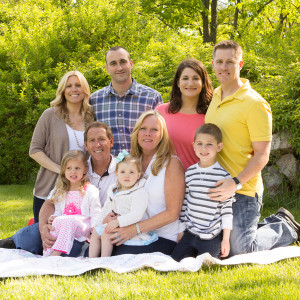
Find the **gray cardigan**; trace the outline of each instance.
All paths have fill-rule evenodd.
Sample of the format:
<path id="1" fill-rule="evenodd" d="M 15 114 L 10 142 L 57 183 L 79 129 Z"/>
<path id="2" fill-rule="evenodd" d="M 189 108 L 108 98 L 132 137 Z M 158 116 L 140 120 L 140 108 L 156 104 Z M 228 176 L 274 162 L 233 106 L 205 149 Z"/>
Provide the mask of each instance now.
<path id="1" fill-rule="evenodd" d="M 69 149 L 69 139 L 67 130 L 65 122 L 55 114 L 55 108 L 48 108 L 43 112 L 36 125 L 32 138 L 29 151 L 29 154 L 33 154 L 37 152 L 43 152 L 54 162 L 60 165 L 63 156 Z M 38 197 L 47 197 L 51 190 L 54 188 L 58 174 L 55 173 L 43 167 L 41 167 L 38 173 L 35 185 L 34 195 Z"/>

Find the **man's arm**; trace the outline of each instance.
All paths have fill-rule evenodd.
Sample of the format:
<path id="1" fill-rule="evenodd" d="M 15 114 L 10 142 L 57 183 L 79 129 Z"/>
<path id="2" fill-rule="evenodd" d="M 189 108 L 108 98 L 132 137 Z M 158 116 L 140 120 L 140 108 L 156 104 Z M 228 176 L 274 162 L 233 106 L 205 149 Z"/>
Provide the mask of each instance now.
<path id="1" fill-rule="evenodd" d="M 261 142 L 252 142 L 254 153 L 253 157 L 249 161 L 243 171 L 236 176 L 242 185 L 246 183 L 261 171 L 267 163 L 269 159 L 270 150 L 271 146 L 271 141 L 263 141 Z M 217 187 L 209 190 L 210 192 L 210 200 L 223 201 L 231 197 L 236 191 L 236 184 L 233 179 L 224 179 L 217 182 L 216 185 Z"/>
<path id="2" fill-rule="evenodd" d="M 54 205 L 49 201 L 51 200 L 45 200 L 45 201 L 41 208 L 39 215 L 39 228 L 44 249 L 47 248 L 51 248 L 53 245 L 56 239 L 51 235 L 49 231 L 54 229 L 53 226 L 48 224 L 48 220 L 50 216 L 54 213 Z"/>

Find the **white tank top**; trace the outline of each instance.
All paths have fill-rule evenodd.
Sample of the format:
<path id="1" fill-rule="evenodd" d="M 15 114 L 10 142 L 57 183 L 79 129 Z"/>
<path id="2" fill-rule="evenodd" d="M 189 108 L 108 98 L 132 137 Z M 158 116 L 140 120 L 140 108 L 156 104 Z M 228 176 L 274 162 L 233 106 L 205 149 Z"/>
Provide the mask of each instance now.
<path id="1" fill-rule="evenodd" d="M 148 177 L 144 187 L 148 193 L 149 197 L 148 202 L 147 212 L 149 218 L 165 210 L 166 206 L 164 188 L 165 175 L 166 169 L 166 163 L 160 171 L 157 176 L 154 176 L 151 171 L 151 166 L 155 159 L 155 154 L 145 172 Z M 154 230 L 159 236 L 177 242 L 177 237 L 180 231 L 180 222 L 181 221 L 177 220 L 173 222 L 162 227 L 158 229 Z"/>
<path id="2" fill-rule="evenodd" d="M 68 125 L 66 123 L 66 126 L 69 138 L 69 150 L 79 150 L 83 151 L 85 150 L 84 143 L 84 131 L 78 131 L 73 129 Z"/>

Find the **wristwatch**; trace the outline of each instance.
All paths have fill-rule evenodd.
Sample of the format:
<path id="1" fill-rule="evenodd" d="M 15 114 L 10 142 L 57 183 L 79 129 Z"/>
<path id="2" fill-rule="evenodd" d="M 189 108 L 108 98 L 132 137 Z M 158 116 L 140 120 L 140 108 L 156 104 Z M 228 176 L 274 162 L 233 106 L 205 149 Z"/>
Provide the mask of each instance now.
<path id="1" fill-rule="evenodd" d="M 242 185 L 238 179 L 237 177 L 234 177 L 232 178 L 236 184 L 237 190 L 241 190 L 242 189 Z"/>

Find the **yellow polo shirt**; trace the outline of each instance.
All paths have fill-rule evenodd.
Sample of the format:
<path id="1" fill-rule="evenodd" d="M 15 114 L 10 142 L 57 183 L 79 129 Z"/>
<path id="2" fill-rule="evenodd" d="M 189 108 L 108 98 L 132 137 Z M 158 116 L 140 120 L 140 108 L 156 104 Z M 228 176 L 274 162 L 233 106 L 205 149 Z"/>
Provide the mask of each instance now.
<path id="1" fill-rule="evenodd" d="M 238 175 L 245 167 L 253 155 L 253 151 L 252 142 L 267 141 L 271 141 L 272 137 L 272 115 L 270 105 L 256 92 L 251 87 L 249 81 L 245 79 L 241 79 L 243 83 L 242 87 L 238 89 L 235 93 L 225 98 L 221 102 L 221 87 L 218 87 L 214 92 L 213 98 L 205 117 L 205 123 L 214 123 L 221 129 L 223 136 L 223 142 L 224 146 L 217 158 L 218 162 L 234 177 Z M 263 185 L 260 173 L 243 185 L 243 188 L 237 192 L 254 197 L 256 192 L 260 196 L 263 191 Z"/>

